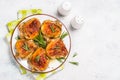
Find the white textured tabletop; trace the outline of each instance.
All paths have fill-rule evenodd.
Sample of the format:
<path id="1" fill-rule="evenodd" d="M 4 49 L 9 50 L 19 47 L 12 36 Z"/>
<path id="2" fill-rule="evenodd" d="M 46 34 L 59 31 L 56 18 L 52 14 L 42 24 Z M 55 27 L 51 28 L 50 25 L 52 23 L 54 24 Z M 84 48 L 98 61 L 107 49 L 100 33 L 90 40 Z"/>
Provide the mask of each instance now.
<path id="1" fill-rule="evenodd" d="M 72 60 L 71 56 L 77 51 L 78 55 L 74 60 L 79 62 L 79 66 L 75 66 L 70 64 L 66 62 L 65 65 L 65 69 L 62 71 L 54 75 L 47 79 L 48 80 L 120 80 L 120 29 L 120 0 L 69 0 L 72 4 L 72 9 L 71 13 L 67 16 L 66 17 L 62 17 L 57 15 L 57 7 L 65 0 L 0 0 L 0 51 L 0 80 L 30 80 L 28 76 L 26 75 L 21 75 L 17 66 L 16 65 L 14 60 L 10 52 L 10 49 L 6 41 L 5 36 L 7 33 L 6 23 L 12 20 L 16 20 L 16 12 L 21 9 L 25 9 L 38 8 L 42 9 L 44 13 L 52 15 L 60 19 L 67 27 L 70 33 L 72 40 L 72 49 L 69 57 L 68 60 Z M 79 15 L 83 17 L 84 19 L 84 24 L 81 29 L 77 30 L 74 30 L 70 28 L 70 21 L 75 15 Z"/>

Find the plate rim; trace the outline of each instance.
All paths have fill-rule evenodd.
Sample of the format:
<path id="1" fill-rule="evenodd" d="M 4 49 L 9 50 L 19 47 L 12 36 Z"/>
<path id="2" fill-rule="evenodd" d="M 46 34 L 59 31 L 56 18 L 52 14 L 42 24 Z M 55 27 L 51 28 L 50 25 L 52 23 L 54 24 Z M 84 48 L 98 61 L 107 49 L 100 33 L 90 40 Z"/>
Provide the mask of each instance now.
<path id="1" fill-rule="evenodd" d="M 57 18 L 51 15 L 47 14 L 32 14 L 34 15 L 30 15 L 20 20 L 15 27 L 12 33 L 10 40 L 10 46 L 12 55 L 17 63 L 18 64 L 27 70 L 34 73 L 48 73 L 56 70 L 62 66 L 66 61 L 70 53 L 71 49 L 71 39 L 70 34 L 67 28 L 62 21 L 61 21 Z M 51 70 L 43 72 L 44 71 L 34 71 L 31 69 L 29 69 L 23 66 L 17 59 L 14 54 L 12 47 L 13 47 L 12 44 L 13 35 L 16 29 L 21 22 L 30 17 L 35 16 L 37 15 L 43 15 L 51 17 L 57 20 L 62 23 L 62 24 L 66 30 L 68 34 L 70 42 L 69 41 L 70 45 L 69 50 L 68 49 L 68 54 L 63 62 L 57 67 Z"/>

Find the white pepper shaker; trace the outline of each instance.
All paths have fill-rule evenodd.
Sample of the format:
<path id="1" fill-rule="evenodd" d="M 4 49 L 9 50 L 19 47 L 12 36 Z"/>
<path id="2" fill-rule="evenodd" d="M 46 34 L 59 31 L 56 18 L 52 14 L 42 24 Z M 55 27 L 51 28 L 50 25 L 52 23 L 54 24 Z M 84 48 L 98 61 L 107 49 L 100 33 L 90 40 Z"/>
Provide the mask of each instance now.
<path id="1" fill-rule="evenodd" d="M 84 22 L 83 18 L 79 16 L 75 16 L 71 21 L 71 26 L 75 29 L 80 29 L 82 26 Z"/>
<path id="2" fill-rule="evenodd" d="M 63 16 L 65 16 L 69 14 L 71 10 L 72 6 L 71 8 L 71 3 L 67 1 L 65 2 L 63 2 L 58 8 L 58 13 Z"/>

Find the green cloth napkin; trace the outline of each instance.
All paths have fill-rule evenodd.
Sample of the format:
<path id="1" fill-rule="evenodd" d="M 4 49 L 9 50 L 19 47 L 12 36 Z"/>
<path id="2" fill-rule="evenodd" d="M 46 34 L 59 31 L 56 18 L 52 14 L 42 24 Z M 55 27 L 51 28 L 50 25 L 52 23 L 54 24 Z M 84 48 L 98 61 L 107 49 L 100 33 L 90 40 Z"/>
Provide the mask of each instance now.
<path id="1" fill-rule="evenodd" d="M 11 21 L 7 23 L 8 33 L 6 36 L 6 38 L 9 44 L 11 36 L 14 29 L 19 22 L 19 21 L 28 16 L 34 14 L 41 14 L 42 12 L 42 10 L 40 9 L 31 9 L 27 10 L 19 10 L 17 13 L 17 18 L 19 19 Z M 64 66 L 62 66 L 56 70 L 49 73 L 40 74 L 38 73 L 33 73 L 29 71 L 28 71 L 21 66 L 19 64 L 19 68 L 22 75 L 27 75 L 28 73 L 31 78 L 32 76 L 34 80 L 44 80 L 54 74 L 64 69 Z"/>

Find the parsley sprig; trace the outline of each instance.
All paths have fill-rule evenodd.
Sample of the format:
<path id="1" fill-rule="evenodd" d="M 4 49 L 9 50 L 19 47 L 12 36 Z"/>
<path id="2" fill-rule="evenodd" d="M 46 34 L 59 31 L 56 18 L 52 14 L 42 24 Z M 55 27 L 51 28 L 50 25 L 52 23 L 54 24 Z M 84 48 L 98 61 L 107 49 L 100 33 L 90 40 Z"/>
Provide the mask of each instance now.
<path id="1" fill-rule="evenodd" d="M 79 54 L 76 53 L 74 53 L 72 57 L 75 57 Z"/>
<path id="2" fill-rule="evenodd" d="M 37 55 L 35 59 L 38 63 L 40 59 L 40 58 L 39 54 L 38 57 Z"/>
<path id="3" fill-rule="evenodd" d="M 67 32 L 63 32 L 60 37 L 61 39 L 65 38 L 68 34 Z"/>
<path id="4" fill-rule="evenodd" d="M 39 34 L 34 40 L 38 45 L 44 48 L 46 47 L 46 42 L 41 32 Z"/>
<path id="5" fill-rule="evenodd" d="M 24 49 L 28 51 L 29 49 L 28 44 L 25 42 L 23 46 L 23 50 Z"/>
<path id="6" fill-rule="evenodd" d="M 61 58 L 57 58 L 55 59 L 59 61 L 60 62 L 64 62 L 62 61 L 66 58 L 62 57 Z"/>
<path id="7" fill-rule="evenodd" d="M 78 62 L 74 62 L 70 61 L 69 63 L 70 63 L 77 66 L 80 64 Z"/>
<path id="8" fill-rule="evenodd" d="M 55 30 L 53 26 L 50 26 L 51 31 L 52 31 L 54 34 Z"/>

